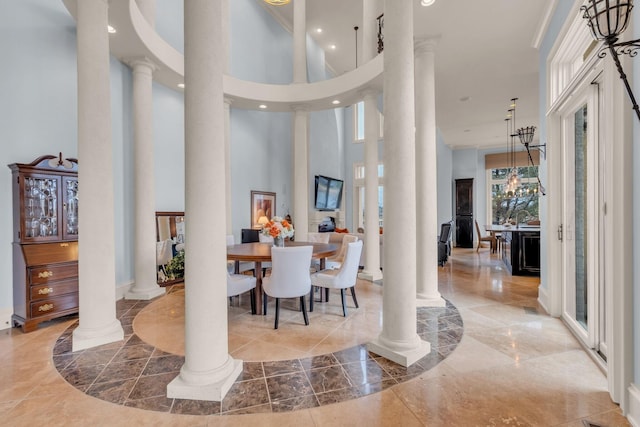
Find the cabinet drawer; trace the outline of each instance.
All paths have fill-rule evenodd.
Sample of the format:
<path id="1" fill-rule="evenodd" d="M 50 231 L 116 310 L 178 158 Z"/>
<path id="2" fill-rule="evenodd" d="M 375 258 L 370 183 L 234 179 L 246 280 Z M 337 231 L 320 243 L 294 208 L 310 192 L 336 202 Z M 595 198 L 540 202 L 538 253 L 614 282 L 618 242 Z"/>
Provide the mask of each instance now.
<path id="1" fill-rule="evenodd" d="M 41 316 L 49 315 L 67 310 L 73 309 L 78 307 L 78 295 L 76 293 L 42 300 L 30 303 L 31 313 L 31 317 L 35 318 Z"/>
<path id="2" fill-rule="evenodd" d="M 32 301 L 56 297 L 62 295 L 74 293 L 78 291 L 78 278 L 71 278 L 52 283 L 31 286 L 30 291 L 30 298 Z"/>
<path id="3" fill-rule="evenodd" d="M 34 267 L 29 268 L 29 279 L 31 285 L 45 284 L 51 282 L 63 279 L 77 277 L 78 275 L 78 266 L 76 262 L 71 264 L 53 265 Z"/>

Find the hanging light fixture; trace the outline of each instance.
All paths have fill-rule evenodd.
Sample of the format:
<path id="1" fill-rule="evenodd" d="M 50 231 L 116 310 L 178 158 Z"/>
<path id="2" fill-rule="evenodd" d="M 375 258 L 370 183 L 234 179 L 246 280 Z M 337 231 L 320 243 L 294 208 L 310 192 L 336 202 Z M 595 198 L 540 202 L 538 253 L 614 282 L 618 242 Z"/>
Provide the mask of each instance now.
<path id="1" fill-rule="evenodd" d="M 624 42 L 617 43 L 620 36 L 628 27 L 631 15 L 630 14 L 633 7 L 633 0 L 587 0 L 587 3 L 580 8 L 584 11 L 583 18 L 587 19 L 587 23 L 595 40 L 604 42 L 609 51 L 623 82 L 634 109 L 639 120 L 640 120 L 640 110 L 636 101 L 635 97 L 624 72 L 618 56 L 622 54 L 626 54 L 632 57 L 636 56 L 640 47 L 640 39 Z M 598 57 L 603 58 L 606 56 L 607 50 L 605 49 L 598 53 Z"/>
<path id="2" fill-rule="evenodd" d="M 267 3 L 271 5 L 278 6 L 286 5 L 286 4 L 290 3 L 290 0 L 263 0 Z"/>

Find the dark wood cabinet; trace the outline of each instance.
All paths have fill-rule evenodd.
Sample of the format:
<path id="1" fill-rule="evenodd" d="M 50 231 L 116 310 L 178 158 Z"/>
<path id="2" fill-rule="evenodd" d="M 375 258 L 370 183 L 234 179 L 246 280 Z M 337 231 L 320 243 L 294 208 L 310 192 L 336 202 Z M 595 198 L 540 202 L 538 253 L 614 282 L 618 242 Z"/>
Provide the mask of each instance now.
<path id="1" fill-rule="evenodd" d="M 28 164 L 9 164 L 12 174 L 13 212 L 14 233 L 13 240 L 13 294 L 14 312 L 12 319 L 14 326 L 21 326 L 24 332 L 34 331 L 40 322 L 78 312 L 78 202 L 77 159 L 64 159 L 60 156 L 42 156 Z"/>
<path id="2" fill-rule="evenodd" d="M 456 247 L 473 248 L 473 231 L 474 227 L 473 222 L 473 177 L 466 179 L 459 179 L 455 180 L 456 219 L 455 217 L 456 233 Z"/>
<path id="3" fill-rule="evenodd" d="M 529 276 L 540 276 L 540 230 L 527 230 L 515 229 L 511 231 L 502 232 L 503 239 L 502 252 L 502 258 L 505 265 L 512 275 Z"/>

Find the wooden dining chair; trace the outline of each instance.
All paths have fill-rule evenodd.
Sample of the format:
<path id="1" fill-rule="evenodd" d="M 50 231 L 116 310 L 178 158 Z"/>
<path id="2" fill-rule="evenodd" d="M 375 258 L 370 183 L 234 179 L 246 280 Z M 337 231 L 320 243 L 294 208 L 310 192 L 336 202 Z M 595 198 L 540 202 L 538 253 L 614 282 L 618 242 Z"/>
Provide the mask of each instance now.
<path id="1" fill-rule="evenodd" d="M 313 250 L 313 246 L 293 246 L 289 247 L 272 247 L 271 252 L 272 266 L 271 275 L 263 279 L 262 284 L 264 293 L 263 314 L 267 315 L 267 295 L 275 298 L 276 302 L 275 313 L 275 320 L 274 329 L 278 329 L 280 304 L 280 298 L 294 298 L 299 297 L 305 325 L 309 325 L 308 315 L 306 309 L 305 296 L 310 293 L 311 287 L 311 283 L 309 267 Z"/>
<path id="2" fill-rule="evenodd" d="M 310 302 L 310 311 L 313 311 L 313 306 L 314 302 L 313 295 L 313 287 L 319 287 L 329 289 L 340 289 L 342 303 L 343 315 L 345 318 L 347 314 L 346 297 L 345 291 L 348 287 L 351 291 L 351 294 L 355 307 L 359 307 L 356 296 L 355 288 L 359 266 L 359 261 L 363 246 L 362 239 L 348 244 L 344 260 L 339 269 L 326 269 L 313 274 L 311 277 L 312 291 L 312 296 Z"/>
<path id="3" fill-rule="evenodd" d="M 478 241 L 477 252 L 478 252 L 483 242 L 489 242 L 490 246 L 490 251 L 493 251 L 496 246 L 495 237 L 491 235 L 487 235 L 483 236 L 480 230 L 477 220 L 474 220 L 478 236 Z"/>

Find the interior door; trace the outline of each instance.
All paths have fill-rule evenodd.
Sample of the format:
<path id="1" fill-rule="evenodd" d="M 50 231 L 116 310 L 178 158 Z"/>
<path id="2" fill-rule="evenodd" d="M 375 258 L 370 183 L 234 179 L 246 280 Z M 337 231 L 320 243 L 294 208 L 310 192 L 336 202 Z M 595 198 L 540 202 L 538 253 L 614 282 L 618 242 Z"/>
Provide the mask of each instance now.
<path id="1" fill-rule="evenodd" d="M 605 290 L 604 259 L 602 252 L 604 235 L 601 231 L 604 223 L 604 210 L 600 209 L 604 186 L 603 155 L 599 142 L 599 106 L 599 85 L 594 81 L 579 88 L 564 109 L 562 117 L 564 160 L 564 187 L 563 224 L 565 232 L 563 244 L 563 270 L 564 274 L 563 305 L 563 318 L 576 335 L 585 345 L 606 358 L 606 349 L 604 300 Z"/>

